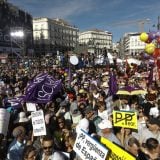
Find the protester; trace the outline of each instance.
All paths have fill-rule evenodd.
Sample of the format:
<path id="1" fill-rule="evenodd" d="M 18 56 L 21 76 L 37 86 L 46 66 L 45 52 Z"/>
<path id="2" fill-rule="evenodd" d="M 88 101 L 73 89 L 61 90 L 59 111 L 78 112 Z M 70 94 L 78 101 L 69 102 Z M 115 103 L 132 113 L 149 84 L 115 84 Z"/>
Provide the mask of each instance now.
<path id="1" fill-rule="evenodd" d="M 14 138 L 14 139 L 11 144 L 10 144 L 8 149 L 7 158 L 10 160 L 16 160 L 14 159 L 20 160 L 22 159 L 22 155 L 24 148 L 25 144 L 24 142 L 25 138 L 26 134 L 25 136 L 26 131 L 24 127 L 20 126 L 19 126 L 15 128 L 12 133 Z"/>
<path id="2" fill-rule="evenodd" d="M 23 151 L 23 155 L 22 158 L 23 156 L 22 160 L 36 160 L 37 156 L 37 153 L 36 148 L 31 145 L 27 146 L 26 146 Z"/>
<path id="3" fill-rule="evenodd" d="M 136 138 L 132 137 L 128 140 L 128 143 L 126 148 L 130 153 L 136 157 L 136 160 L 147 160 L 145 156 L 145 155 L 140 148 L 140 144 L 138 140 Z"/>
<path id="4" fill-rule="evenodd" d="M 154 160 L 159 160 L 160 158 L 160 145 L 157 139 L 153 138 L 149 138 L 148 140 L 147 138 L 145 145 L 144 152 L 146 155 L 147 160 L 151 160 L 149 159 Z"/>
<path id="5" fill-rule="evenodd" d="M 111 121 L 107 120 L 102 120 L 98 125 L 99 129 L 100 127 L 100 133 L 99 131 L 98 135 L 106 138 L 112 142 L 114 142 L 119 145 L 121 145 L 121 143 L 120 142 L 114 134 L 112 129 L 113 127 Z"/>
<path id="6" fill-rule="evenodd" d="M 147 122 L 148 128 L 144 129 L 139 132 L 138 131 L 139 140 L 141 144 L 147 142 L 145 141 L 149 138 L 154 138 L 158 140 L 160 143 L 160 132 L 159 128 L 160 126 L 160 122 L 158 118 L 151 118 L 150 120 L 149 118 L 148 124 Z"/>
<path id="7" fill-rule="evenodd" d="M 65 156 L 60 152 L 54 150 L 54 141 L 51 137 L 47 136 L 45 136 L 42 141 L 42 149 L 39 153 L 38 158 L 41 160 L 65 160 Z"/>
<path id="8" fill-rule="evenodd" d="M 82 58 L 86 63 L 80 69 L 76 66 L 71 67 L 70 74 L 68 68 L 68 62 L 66 61 L 64 66 L 60 64 L 52 66 L 46 62 L 46 58 L 30 59 L 30 65 L 27 65 L 22 61 L 14 63 L 9 63 L 4 65 L 0 64 L 2 71 L 0 74 L 0 101 L 1 107 L 6 109 L 10 114 L 10 120 L 8 130 L 2 142 L 2 152 L 6 148 L 7 154 L 3 152 L 0 157 L 4 157 L 10 159 L 33 159 L 38 158 L 47 160 L 54 159 L 58 160 L 58 156 L 61 159 L 67 158 L 64 154 L 72 159 L 77 160 L 82 158 L 73 150 L 78 132 L 81 128 L 87 135 L 91 136 L 104 137 L 113 142 L 136 157 L 137 160 L 142 160 L 143 154 L 141 147 L 146 153 L 145 158 L 151 159 L 158 158 L 158 150 L 157 145 L 160 145 L 156 141 L 160 142 L 159 102 L 159 91 L 156 87 L 159 82 L 153 80 L 152 85 L 148 85 L 147 77 L 142 74 L 146 74 L 146 68 L 132 65 L 128 69 L 126 62 L 121 65 L 116 63 L 105 66 L 92 66 L 94 57 L 87 55 Z M 115 120 L 113 114 L 114 109 L 123 112 L 128 113 L 128 118 L 126 118 L 125 124 L 132 119 L 129 115 L 130 113 L 137 114 L 138 128 L 132 128 L 118 126 L 114 126 Z M 141 87 L 147 92 L 144 94 L 138 93 L 135 95 L 117 94 L 118 90 L 123 88 L 128 85 L 132 86 Z M 41 110 L 43 114 L 42 119 L 36 119 L 33 122 L 34 114 Z M 113 76 L 117 77 L 115 84 L 110 82 L 111 70 Z M 39 129 L 35 128 L 35 124 L 42 127 L 44 132 Z M 32 108 L 27 108 L 28 103 L 34 104 Z M 50 61 L 56 61 L 51 56 Z M 41 125 L 44 119 L 44 126 Z M 123 115 L 119 115 L 119 120 Z M 35 156 L 38 152 L 38 157 Z M 152 144 L 151 149 L 149 146 Z"/>

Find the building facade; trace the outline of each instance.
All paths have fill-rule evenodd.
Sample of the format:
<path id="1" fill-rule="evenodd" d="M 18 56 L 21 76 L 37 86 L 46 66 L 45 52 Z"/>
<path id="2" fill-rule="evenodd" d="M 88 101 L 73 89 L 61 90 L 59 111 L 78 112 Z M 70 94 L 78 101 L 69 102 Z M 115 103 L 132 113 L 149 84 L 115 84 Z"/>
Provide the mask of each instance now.
<path id="1" fill-rule="evenodd" d="M 142 52 L 143 52 L 146 44 L 140 40 L 139 35 L 140 37 L 140 33 L 125 33 L 123 38 L 124 52 L 125 55 L 133 55 L 131 56 L 137 55 Z"/>
<path id="2" fill-rule="evenodd" d="M 79 43 L 82 47 L 83 45 L 86 46 L 87 44 L 88 52 L 93 53 L 98 53 L 98 54 L 102 53 L 105 48 L 106 50 L 111 51 L 112 49 L 112 33 L 108 32 L 109 31 L 104 31 L 96 29 L 92 29 L 94 30 L 85 31 L 80 33 L 79 36 Z"/>
<path id="3" fill-rule="evenodd" d="M 77 46 L 78 42 L 78 37 L 79 29 L 74 26 L 73 26 L 61 19 L 57 19 L 41 18 L 37 18 L 33 19 L 33 35 L 34 39 L 35 51 L 37 55 L 44 55 L 48 54 L 55 55 L 60 52 L 65 53 L 63 52 L 69 51 L 73 51 L 76 46 Z"/>
<path id="4" fill-rule="evenodd" d="M 20 54 L 24 55 L 33 54 L 33 39 L 32 20 L 32 16 L 26 12 L 11 4 L 4 0 L 1 0 L 0 3 L 0 53 L 10 54 Z M 16 33 L 20 31 L 23 32 L 23 37 L 12 36 L 11 31 L 12 33 Z"/>

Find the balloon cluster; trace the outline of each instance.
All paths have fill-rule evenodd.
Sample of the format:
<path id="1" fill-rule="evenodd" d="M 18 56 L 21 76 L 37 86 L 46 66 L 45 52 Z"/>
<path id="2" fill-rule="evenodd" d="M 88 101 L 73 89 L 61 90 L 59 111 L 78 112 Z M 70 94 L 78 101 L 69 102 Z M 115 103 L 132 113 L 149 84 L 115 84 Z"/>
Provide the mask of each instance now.
<path id="1" fill-rule="evenodd" d="M 68 69 L 64 69 L 66 70 L 63 69 L 58 71 L 60 72 L 59 73 L 62 75 L 64 75 L 64 77 L 67 77 L 68 75 L 68 71 L 69 73 Z"/>
<path id="2" fill-rule="evenodd" d="M 154 44 L 160 44 L 160 31 L 155 32 L 157 31 L 155 31 L 151 31 L 153 32 L 145 33 L 147 32 L 142 32 L 140 35 L 140 40 L 146 43 L 145 50 L 146 53 L 152 55 L 153 55 L 154 51 L 155 53 L 156 45 Z"/>

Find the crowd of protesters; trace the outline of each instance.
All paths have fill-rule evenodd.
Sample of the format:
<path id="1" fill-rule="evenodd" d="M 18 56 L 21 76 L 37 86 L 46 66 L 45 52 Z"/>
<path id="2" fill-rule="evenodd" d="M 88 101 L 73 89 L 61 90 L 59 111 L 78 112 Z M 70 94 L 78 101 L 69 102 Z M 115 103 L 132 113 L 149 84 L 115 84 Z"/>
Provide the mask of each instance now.
<path id="1" fill-rule="evenodd" d="M 21 62 L 8 62 L 0 65 L 1 70 L 0 75 L 0 106 L 10 112 L 10 120 L 7 134 L 6 136 L 0 133 L 0 160 L 56 160 L 62 160 L 66 159 L 75 160 L 80 160 L 81 158 L 73 149 L 74 144 L 78 130 L 82 129 L 93 137 L 103 136 L 104 137 L 120 146 L 130 153 L 135 156 L 137 160 L 160 160 L 160 89 L 160 85 L 159 80 L 156 76 L 152 77 L 152 81 L 148 80 L 148 74 L 146 74 L 150 69 L 154 65 L 148 66 L 148 61 L 139 65 L 126 65 L 126 63 L 120 64 L 114 63 L 111 65 L 104 65 L 103 67 L 87 66 L 88 62 L 86 62 L 86 66 L 82 65 L 78 67 L 76 66 L 72 66 L 70 75 L 68 72 L 69 68 L 65 64 L 57 65 L 52 65 L 52 59 L 44 58 L 38 60 L 34 59 Z M 47 135 L 43 136 L 34 137 L 31 117 L 31 112 L 26 110 L 26 102 L 22 102 L 21 107 L 15 108 L 6 100 L 23 95 L 28 84 L 32 80 L 40 73 L 47 73 L 58 80 L 62 79 L 62 89 L 54 97 L 51 101 L 45 104 L 36 104 L 37 110 L 43 109 Z M 114 127 L 113 122 L 112 110 L 117 110 L 136 111 L 138 116 L 138 130 L 128 129 L 130 128 Z M 115 93 L 111 93 L 109 84 L 110 74 L 114 74 L 116 76 L 117 84 L 117 90 L 125 86 L 138 86 L 146 90 L 146 94 L 129 96 L 127 95 L 118 95 Z M 81 61 L 86 60 L 82 58 Z"/>

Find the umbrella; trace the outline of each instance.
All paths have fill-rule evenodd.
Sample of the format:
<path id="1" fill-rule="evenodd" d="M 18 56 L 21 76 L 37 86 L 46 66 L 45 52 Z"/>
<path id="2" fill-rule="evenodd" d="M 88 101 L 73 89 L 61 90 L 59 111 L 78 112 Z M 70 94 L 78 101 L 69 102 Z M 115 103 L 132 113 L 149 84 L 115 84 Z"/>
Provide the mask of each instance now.
<path id="1" fill-rule="evenodd" d="M 123 95 L 136 95 L 145 94 L 148 92 L 144 90 L 140 87 L 134 86 L 126 86 L 124 87 L 119 89 L 116 94 Z"/>
<path id="2" fill-rule="evenodd" d="M 127 62 L 130 64 L 132 63 L 135 64 L 140 65 L 141 63 L 141 61 L 133 58 L 129 58 L 128 60 L 127 58 Z"/>

